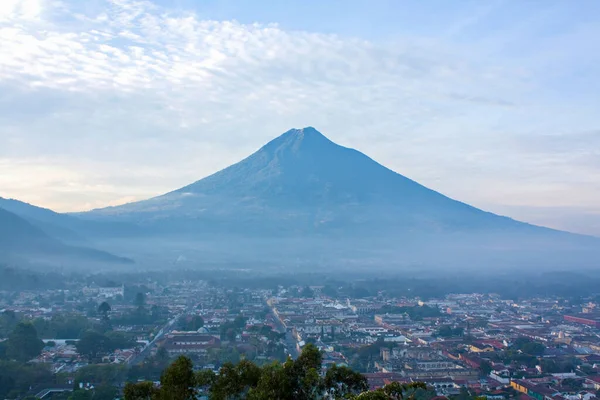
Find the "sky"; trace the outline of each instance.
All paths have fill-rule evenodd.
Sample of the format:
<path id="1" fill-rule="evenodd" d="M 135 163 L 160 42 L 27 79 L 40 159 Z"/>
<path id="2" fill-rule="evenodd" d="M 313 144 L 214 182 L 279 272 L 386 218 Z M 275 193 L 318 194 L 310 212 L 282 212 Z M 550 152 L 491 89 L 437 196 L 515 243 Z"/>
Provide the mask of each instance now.
<path id="1" fill-rule="evenodd" d="M 444 194 L 486 210 L 536 224 L 600 236 L 600 4 L 597 0 L 565 1 L 506 1 L 294 0 L 206 0 L 0 0 L 0 196 L 14 198 L 62 212 L 85 210 L 148 198 L 189 184 L 244 158 L 271 139 L 292 128 L 313 126 L 337 143 L 360 150 L 390 168 Z"/>

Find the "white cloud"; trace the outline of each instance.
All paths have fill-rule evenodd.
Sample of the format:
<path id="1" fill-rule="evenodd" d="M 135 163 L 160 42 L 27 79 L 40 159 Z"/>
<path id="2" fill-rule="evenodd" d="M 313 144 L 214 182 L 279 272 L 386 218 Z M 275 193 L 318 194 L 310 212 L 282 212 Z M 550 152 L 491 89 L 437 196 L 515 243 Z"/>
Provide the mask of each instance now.
<path id="1" fill-rule="evenodd" d="M 2 0 L 0 3 L 0 22 L 10 20 L 34 20 L 39 18 L 42 11 L 42 7 L 41 0 Z"/>
<path id="2" fill-rule="evenodd" d="M 533 205 L 546 193 L 578 192 L 586 198 L 555 201 L 561 207 L 600 201 L 600 188 L 589 188 L 589 180 L 598 176 L 599 166 L 553 164 L 547 154 L 534 156 L 529 150 L 516 146 L 522 136 L 548 129 L 568 129 L 577 117 L 577 132 L 597 128 L 597 120 L 589 118 L 594 104 L 571 102 L 558 113 L 551 96 L 541 100 L 544 80 L 536 75 L 549 66 L 538 62 L 533 70 L 519 62 L 493 60 L 488 41 L 485 48 L 438 38 L 403 37 L 386 44 L 332 35 L 284 30 L 276 25 L 243 24 L 233 21 L 200 20 L 194 13 L 175 12 L 144 1 L 122 0 L 99 1 L 88 7 L 74 1 L 68 4 L 46 0 L 1 1 L 0 16 L 0 167 L 13 178 L 0 178 L 1 195 L 17 197 L 62 210 L 72 210 L 147 197 L 192 182 L 247 155 L 269 139 L 290 128 L 313 125 L 338 142 L 358 148 L 400 172 L 462 200 L 473 201 L 478 205 L 515 204 Z M 569 174 L 579 174 L 587 179 L 568 181 Z"/>

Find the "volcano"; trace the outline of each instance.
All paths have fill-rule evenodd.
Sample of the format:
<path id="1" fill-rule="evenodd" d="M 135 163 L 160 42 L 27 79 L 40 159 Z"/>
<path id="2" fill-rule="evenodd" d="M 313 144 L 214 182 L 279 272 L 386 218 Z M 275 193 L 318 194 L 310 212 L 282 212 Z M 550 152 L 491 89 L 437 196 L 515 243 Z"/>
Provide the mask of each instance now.
<path id="1" fill-rule="evenodd" d="M 163 237 L 192 247 L 210 242 L 212 251 L 217 247 L 225 253 L 241 241 L 252 242 L 236 255 L 256 252 L 256 260 L 279 251 L 281 260 L 293 252 L 293 257 L 326 257 L 330 259 L 356 257 L 370 259 L 419 262 L 425 260 L 436 263 L 472 263 L 474 259 L 541 265 L 547 262 L 571 262 L 578 259 L 595 263 L 598 259 L 594 249 L 600 243 L 597 239 L 536 226 L 484 211 L 447 197 L 391 170 L 358 151 L 337 145 L 312 127 L 290 130 L 273 140 L 245 159 L 212 175 L 184 187 L 151 199 L 79 214 L 80 218 L 121 222 L 139 226 L 148 237 Z"/>
<path id="2" fill-rule="evenodd" d="M 244 160 L 210 176 L 175 191 L 148 200 L 96 210 L 85 214 L 90 217 L 128 220 L 144 225 L 199 231 L 226 230 L 230 232 L 252 232 L 259 235 L 272 233 L 279 235 L 283 232 L 309 234 L 320 232 L 336 231 L 341 234 L 352 234 L 348 229 L 371 228 L 383 233 L 403 231 L 426 232 L 450 232 L 483 229 L 531 228 L 531 226 L 489 213 L 451 199 L 421 185 L 385 167 L 358 151 L 337 145 L 312 127 L 301 129 L 293 129 L 278 137 Z"/>

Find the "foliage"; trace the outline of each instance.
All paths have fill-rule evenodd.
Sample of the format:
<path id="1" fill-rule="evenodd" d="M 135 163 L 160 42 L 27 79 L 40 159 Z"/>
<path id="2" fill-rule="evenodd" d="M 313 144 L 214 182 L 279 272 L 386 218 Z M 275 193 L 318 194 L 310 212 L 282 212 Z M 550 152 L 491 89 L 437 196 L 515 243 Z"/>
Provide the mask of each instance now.
<path id="1" fill-rule="evenodd" d="M 328 388 L 330 395 L 336 398 L 340 398 L 348 393 L 360 393 L 366 391 L 368 388 L 368 384 L 366 378 L 361 374 L 343 366 L 339 367 L 333 365 L 326 373 L 324 380 L 325 387 Z"/>
<path id="2" fill-rule="evenodd" d="M 150 400 L 157 397 L 158 389 L 154 386 L 153 382 L 144 382 L 134 383 L 128 382 L 124 388 L 124 398 L 127 400 Z"/>
<path id="3" fill-rule="evenodd" d="M 541 343 L 533 341 L 531 339 L 523 337 L 519 337 L 515 341 L 511 347 L 511 349 L 515 350 L 520 351 L 525 354 L 533 356 L 540 356 L 544 354 L 546 347 Z"/>
<path id="4" fill-rule="evenodd" d="M 59 273 L 51 272 L 45 273 L 37 271 L 30 271 L 19 268 L 19 269 L 6 266 L 0 265 L 0 290 L 16 291 L 21 290 L 31 290 L 54 289 L 65 287 L 65 277 Z"/>
<path id="5" fill-rule="evenodd" d="M 542 359 L 540 363 L 543 373 L 566 373 L 575 371 L 577 362 L 576 358 L 572 358 L 568 358 L 558 359 Z"/>
<path id="6" fill-rule="evenodd" d="M 374 399 L 395 400 L 416 398 L 417 392 L 427 390 L 423 383 L 404 384 L 394 383 L 374 392 L 367 392 L 368 386 L 364 376 L 346 367 L 333 366 L 322 376 L 322 355 L 315 346 L 306 345 L 297 360 L 288 359 L 284 364 L 277 362 L 260 367 L 245 359 L 237 364 L 227 363 L 222 366 L 218 375 L 209 370 L 203 370 L 193 374 L 191 361 L 184 356 L 180 357 L 164 371 L 160 381 L 160 390 L 150 382 L 128 383 L 124 389 L 125 400 L 188 400 L 201 395 L 207 395 L 212 400 L 302 400 L 325 399 Z"/>
<path id="7" fill-rule="evenodd" d="M 407 314 L 412 320 L 419 321 L 425 318 L 440 317 L 442 314 L 438 307 L 432 307 L 425 305 L 421 306 L 405 306 L 401 307 L 395 306 L 384 306 L 377 312 L 380 313 L 403 314 Z"/>
<path id="8" fill-rule="evenodd" d="M 32 385 L 50 383 L 54 380 L 51 372 L 47 365 L 33 364 L 26 364 L 14 361 L 0 361 L 0 398 L 3 399 L 23 394 L 27 392 Z"/>
<path id="9" fill-rule="evenodd" d="M 79 354 L 87 356 L 91 361 L 99 355 L 103 353 L 107 353 L 110 347 L 109 340 L 106 336 L 101 333 L 91 330 L 87 330 L 83 335 L 76 345 L 77 350 Z"/>
<path id="10" fill-rule="evenodd" d="M 209 391 L 211 398 L 215 400 L 238 399 L 242 399 L 246 397 L 250 389 L 257 386 L 261 375 L 261 369 L 252 363 L 246 360 L 242 360 L 236 365 L 229 363 L 224 364 L 220 371 L 218 376 L 213 381 Z M 208 376 L 206 372 L 202 379 L 206 381 Z"/>
<path id="11" fill-rule="evenodd" d="M 29 361 L 39 355 L 44 346 L 43 342 L 38 337 L 37 332 L 33 324 L 25 322 L 19 322 L 9 336 L 6 345 L 6 357 L 12 359 L 23 362 Z"/>
<path id="12" fill-rule="evenodd" d="M 127 372 L 125 366 L 116 364 L 103 364 L 99 365 L 90 365 L 83 367 L 77 371 L 74 378 L 76 383 L 82 382 L 83 383 L 92 383 L 96 385 L 113 385 L 121 383 L 125 380 Z"/>
<path id="13" fill-rule="evenodd" d="M 0 337 L 5 337 L 15 328 L 19 321 L 19 319 L 17 315 L 14 311 L 10 310 L 4 310 L 0 315 Z"/>
<path id="14" fill-rule="evenodd" d="M 86 389 L 80 389 L 73 391 L 67 400 L 113 400 L 117 397 L 118 391 L 116 387 L 108 385 L 101 385 L 88 390 Z"/>
<path id="15" fill-rule="evenodd" d="M 355 397 L 355 399 L 366 400 L 395 400 L 412 399 L 416 398 L 417 389 L 426 390 L 427 388 L 425 384 L 421 382 L 417 382 L 408 384 L 401 384 L 397 382 L 393 382 L 381 388 L 371 392 L 364 392 Z"/>
<path id="16" fill-rule="evenodd" d="M 234 341 L 236 337 L 242 330 L 246 326 L 246 321 L 244 317 L 240 315 L 236 317 L 233 321 L 229 321 L 221 325 L 220 330 L 221 341 L 222 340 Z"/>
<path id="17" fill-rule="evenodd" d="M 49 338 L 72 339 L 79 338 L 81 334 L 92 327 L 88 319 L 84 316 L 79 315 L 56 314 L 49 320 L 39 318 L 34 320 L 33 323 L 37 330 L 41 338 Z"/>
<path id="18" fill-rule="evenodd" d="M 130 380 L 149 379 L 158 380 L 163 370 L 168 367 L 170 360 L 169 354 L 164 347 L 160 347 L 156 354 L 157 355 L 146 358 L 142 364 L 134 365 L 129 369 L 128 378 Z"/>
<path id="19" fill-rule="evenodd" d="M 164 371 L 160 380 L 160 388 L 155 388 L 152 382 L 148 382 L 128 383 L 124 390 L 125 400 L 191 400 L 196 398 L 197 388 L 196 390 L 197 382 L 196 377 L 193 371 L 193 365 L 190 359 L 184 356 L 180 356 L 168 367 Z"/>
<path id="20" fill-rule="evenodd" d="M 204 321 L 202 317 L 198 315 L 194 315 L 192 316 L 182 316 L 179 320 L 179 326 L 181 330 L 188 331 L 196 331 L 204 326 Z"/>
<path id="21" fill-rule="evenodd" d="M 486 360 L 483 360 L 480 364 L 479 369 L 481 373 L 482 376 L 488 376 L 492 371 L 492 367 L 491 363 Z"/>
<path id="22" fill-rule="evenodd" d="M 184 356 L 180 356 L 164 371 L 161 377 L 161 386 L 160 390 L 162 399 L 175 400 L 188 400 L 195 399 L 196 389 L 195 390 L 196 382 L 195 375 L 193 371 L 193 365 L 190 359 Z"/>
<path id="23" fill-rule="evenodd" d="M 445 325 L 441 327 L 437 331 L 436 335 L 443 338 L 455 337 L 459 337 L 463 336 L 465 330 L 461 327 L 453 328 L 449 325 Z"/>
<path id="24" fill-rule="evenodd" d="M 76 347 L 79 354 L 87 356 L 91 361 L 101 355 L 111 352 L 117 349 L 130 348 L 134 347 L 136 343 L 124 334 L 120 332 L 109 332 L 105 334 L 92 330 L 87 330 L 82 336 L 80 340 L 76 343 Z"/>

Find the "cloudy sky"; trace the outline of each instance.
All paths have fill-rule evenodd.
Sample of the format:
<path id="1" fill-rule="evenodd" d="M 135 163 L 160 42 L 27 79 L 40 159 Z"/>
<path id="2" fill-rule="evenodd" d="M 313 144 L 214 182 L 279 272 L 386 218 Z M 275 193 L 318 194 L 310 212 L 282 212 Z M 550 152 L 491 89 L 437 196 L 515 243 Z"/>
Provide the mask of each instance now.
<path id="1" fill-rule="evenodd" d="M 514 1 L 286 0 L 156 0 L 0 0 L 0 195 L 63 211 L 77 211 L 146 198 L 188 184 L 241 159 L 277 135 L 293 127 L 314 126 L 337 143 L 359 149 L 385 165 L 438 191 L 479 207 L 530 222 L 585 233 L 600 234 L 600 1 Z"/>

